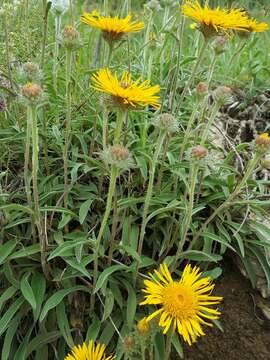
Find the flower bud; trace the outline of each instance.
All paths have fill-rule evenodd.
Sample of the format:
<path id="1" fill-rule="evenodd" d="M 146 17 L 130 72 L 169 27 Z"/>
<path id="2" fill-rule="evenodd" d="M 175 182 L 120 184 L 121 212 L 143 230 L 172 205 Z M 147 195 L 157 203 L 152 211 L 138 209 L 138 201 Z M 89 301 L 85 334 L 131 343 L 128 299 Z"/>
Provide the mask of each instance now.
<path id="1" fill-rule="evenodd" d="M 78 31 L 72 26 L 65 26 L 65 27 L 62 34 L 62 43 L 65 48 L 72 50 L 76 50 L 80 45 L 80 35 Z"/>
<path id="2" fill-rule="evenodd" d="M 270 155 L 266 155 L 261 161 L 261 164 L 262 168 L 267 169 L 265 170 L 270 170 Z"/>
<path id="3" fill-rule="evenodd" d="M 216 54 L 217 55 L 219 55 L 226 51 L 226 46 L 228 43 L 228 38 L 225 36 L 217 36 L 214 41 L 213 43 L 213 47 Z"/>
<path id="4" fill-rule="evenodd" d="M 264 133 L 260 135 L 255 139 L 255 141 L 256 147 L 258 151 L 264 153 L 269 151 L 270 149 L 270 138 L 268 133 Z"/>
<path id="5" fill-rule="evenodd" d="M 52 8 L 55 12 L 57 15 L 61 15 L 68 10 L 70 4 L 69 1 L 71 0 L 52 0 Z"/>
<path id="6" fill-rule="evenodd" d="M 205 158 L 208 152 L 206 148 L 200 145 L 199 145 L 192 147 L 191 153 L 192 157 L 196 158 L 198 160 Z"/>
<path id="7" fill-rule="evenodd" d="M 156 34 L 153 32 L 151 32 L 149 36 L 149 48 L 152 52 L 153 51 L 157 48 L 157 43 L 158 45 Z"/>
<path id="8" fill-rule="evenodd" d="M 127 335 L 124 339 L 124 345 L 126 349 L 130 351 L 130 350 L 134 349 L 134 348 L 136 344 L 134 337 L 129 335 L 128 337 Z"/>
<path id="9" fill-rule="evenodd" d="M 34 105 L 40 102 L 42 98 L 43 93 L 42 89 L 40 85 L 29 82 L 23 86 L 21 92 L 22 95 L 29 105 Z"/>
<path id="10" fill-rule="evenodd" d="M 204 99 L 208 92 L 208 85 L 204 82 L 199 83 L 196 87 L 196 97 L 198 101 L 202 101 Z"/>
<path id="11" fill-rule="evenodd" d="M 136 326 L 137 330 L 140 335 L 145 336 L 149 334 L 150 330 L 150 325 L 148 321 L 147 321 L 145 317 L 143 318 L 138 322 Z"/>
<path id="12" fill-rule="evenodd" d="M 129 150 L 125 147 L 119 144 L 116 144 L 111 146 L 106 149 L 101 153 L 101 157 L 106 164 L 111 165 L 115 165 L 117 168 L 127 170 L 134 166 L 132 157 L 131 156 Z"/>
<path id="13" fill-rule="evenodd" d="M 31 62 L 27 62 L 23 64 L 19 70 L 19 74 L 22 81 L 27 82 L 39 81 L 41 78 L 42 77 L 40 69 L 38 65 L 38 64 Z"/>
<path id="14" fill-rule="evenodd" d="M 233 101 L 232 90 L 230 87 L 224 86 L 220 86 L 216 88 L 213 93 L 213 97 L 214 101 L 218 103 L 221 106 L 230 104 Z"/>
<path id="15" fill-rule="evenodd" d="M 157 0 L 151 0 L 145 4 L 146 8 L 147 8 L 153 11 L 159 11 L 161 10 L 161 6 L 159 1 Z"/>
<path id="16" fill-rule="evenodd" d="M 153 124 L 155 126 L 159 128 L 159 129 L 168 133 L 174 133 L 178 132 L 179 128 L 179 127 L 178 123 L 176 119 L 172 114 L 168 113 L 163 113 L 154 119 Z"/>

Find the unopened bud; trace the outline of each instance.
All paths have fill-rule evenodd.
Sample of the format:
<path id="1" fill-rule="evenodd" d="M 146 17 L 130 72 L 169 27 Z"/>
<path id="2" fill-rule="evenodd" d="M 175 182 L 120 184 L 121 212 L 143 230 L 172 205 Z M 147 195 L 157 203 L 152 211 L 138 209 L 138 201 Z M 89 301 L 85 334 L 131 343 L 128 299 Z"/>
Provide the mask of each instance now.
<path id="1" fill-rule="evenodd" d="M 147 8 L 153 11 L 157 11 L 161 10 L 161 6 L 159 1 L 157 0 L 151 0 L 145 4 L 146 8 Z"/>
<path id="2" fill-rule="evenodd" d="M 208 87 L 207 83 L 203 82 L 199 83 L 196 87 L 196 97 L 198 101 L 202 101 L 204 99 L 208 92 Z"/>
<path id="3" fill-rule="evenodd" d="M 216 88 L 213 93 L 213 97 L 214 101 L 218 103 L 221 106 L 226 105 L 232 102 L 233 100 L 232 94 L 232 90 L 230 87 L 224 86 L 220 86 Z"/>
<path id="4" fill-rule="evenodd" d="M 127 350 L 132 350 L 134 348 L 136 343 L 134 337 L 132 336 L 128 336 L 124 338 L 124 345 Z"/>
<path id="5" fill-rule="evenodd" d="M 145 317 L 139 321 L 136 326 L 137 329 L 140 335 L 145 336 L 148 334 L 149 334 L 150 330 L 150 325 L 148 321 L 147 321 Z"/>
<path id="6" fill-rule="evenodd" d="M 179 128 L 179 126 L 178 122 L 174 116 L 172 114 L 168 113 L 163 113 L 154 119 L 153 124 L 155 126 L 159 128 L 159 129 L 168 133 L 174 133 L 178 132 Z"/>
<path id="7" fill-rule="evenodd" d="M 43 93 L 42 89 L 40 85 L 29 82 L 23 86 L 21 91 L 22 95 L 27 101 L 29 103 L 32 105 L 39 103 L 42 98 Z"/>
<path id="8" fill-rule="evenodd" d="M 27 62 L 23 64 L 19 70 L 19 74 L 22 81 L 26 81 L 30 82 L 35 81 L 39 81 L 41 78 L 41 72 L 39 67 L 38 64 L 31 62 Z"/>
<path id="9" fill-rule="evenodd" d="M 106 164 L 111 165 L 115 165 L 117 168 L 126 170 L 131 168 L 134 164 L 133 165 L 133 160 L 128 149 L 120 144 L 116 144 L 111 146 L 106 149 L 101 153 L 101 157 Z"/>
<path id="10" fill-rule="evenodd" d="M 217 36 L 214 41 L 213 43 L 213 47 L 216 54 L 219 55 L 226 51 L 226 46 L 228 42 L 228 38 L 225 36 Z"/>
<path id="11" fill-rule="evenodd" d="M 270 170 L 270 155 L 266 155 L 261 161 L 261 164 L 262 168 L 267 169 L 265 170 Z"/>
<path id="12" fill-rule="evenodd" d="M 66 26 L 63 31 L 62 36 L 62 44 L 68 49 L 72 50 L 76 50 L 80 45 L 80 35 L 78 31 L 72 26 Z"/>
<path id="13" fill-rule="evenodd" d="M 200 160 L 201 159 L 205 158 L 207 154 L 208 153 L 206 148 L 200 145 L 199 145 L 192 147 L 191 153 L 193 157 Z"/>

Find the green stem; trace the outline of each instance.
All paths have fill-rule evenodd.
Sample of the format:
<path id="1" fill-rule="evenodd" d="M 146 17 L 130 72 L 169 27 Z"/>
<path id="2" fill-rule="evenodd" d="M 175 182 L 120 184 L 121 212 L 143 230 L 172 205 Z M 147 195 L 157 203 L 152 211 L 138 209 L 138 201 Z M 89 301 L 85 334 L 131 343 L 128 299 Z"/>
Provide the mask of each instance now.
<path id="1" fill-rule="evenodd" d="M 55 91 L 57 91 L 57 90 L 58 66 L 59 48 L 59 42 L 61 26 L 61 15 L 56 15 L 55 20 L 55 40 L 53 66 L 53 83 Z"/>
<path id="2" fill-rule="evenodd" d="M 194 237 L 191 243 L 190 244 L 189 249 L 193 249 L 195 245 L 200 236 L 201 236 L 206 229 L 207 227 L 217 215 L 220 215 L 222 211 L 226 209 L 230 205 L 240 192 L 243 187 L 245 186 L 247 181 L 250 177 L 254 169 L 258 163 L 261 157 L 261 154 L 256 153 L 256 154 L 253 159 L 251 159 L 248 165 L 245 173 L 243 177 L 236 187 L 235 189 L 229 196 L 212 214 L 203 224 L 199 230 Z"/>
<path id="3" fill-rule="evenodd" d="M 41 69 L 43 69 L 45 56 L 45 52 L 47 36 L 48 26 L 48 15 L 47 4 L 47 0 L 43 0 L 43 34 L 42 41 L 41 58 L 40 65 Z"/>
<path id="4" fill-rule="evenodd" d="M 157 142 L 157 146 L 153 157 L 152 163 L 150 164 L 149 175 L 149 179 L 147 191 L 144 204 L 143 214 L 140 234 L 138 248 L 138 252 L 139 256 L 141 256 L 143 247 L 143 244 L 145 233 L 147 223 L 147 219 L 151 198 L 152 198 L 153 186 L 155 176 L 155 172 L 158 160 L 162 147 L 166 134 L 166 133 L 161 131 L 158 138 Z M 138 269 L 139 264 L 137 264 L 137 269 L 135 273 L 135 280 L 136 280 Z"/>
<path id="5" fill-rule="evenodd" d="M 108 139 L 108 110 L 106 107 L 103 112 L 103 117 L 102 132 L 103 148 L 104 151 L 107 147 Z"/>
<path id="6" fill-rule="evenodd" d="M 66 209 L 68 205 L 68 189 L 69 185 L 68 174 L 68 153 L 70 140 L 71 130 L 71 79 L 72 53 L 69 48 L 66 51 L 66 122 L 65 137 L 65 141 L 63 153 L 64 171 L 64 205 Z"/>
<path id="7" fill-rule="evenodd" d="M 107 199 L 106 207 L 105 211 L 98 235 L 96 242 L 95 252 L 94 263 L 93 287 L 95 289 L 96 284 L 98 275 L 98 263 L 100 246 L 104 231 L 106 227 L 109 216 L 111 212 L 113 196 L 114 196 L 116 184 L 116 180 L 118 175 L 118 170 L 116 166 L 112 166 L 110 176 L 110 182 Z M 91 309 L 95 308 L 94 307 L 95 296 L 92 293 L 91 300 Z"/>
<path id="8" fill-rule="evenodd" d="M 220 104 L 219 102 L 215 102 L 214 106 L 213 106 L 211 114 L 209 119 L 206 125 L 206 126 L 203 131 L 201 138 L 200 145 L 204 145 L 210 130 L 215 120 L 217 115 L 220 108 Z"/>
<path id="9" fill-rule="evenodd" d="M 171 271 L 175 271 L 177 264 L 183 250 L 183 247 L 185 243 L 188 232 L 189 229 L 192 221 L 192 215 L 194 203 L 195 187 L 196 187 L 198 171 L 199 167 L 197 163 L 193 163 L 190 170 L 190 182 L 189 195 L 189 199 L 188 206 L 186 214 L 184 218 L 181 234 L 181 237 L 176 254 L 172 268 L 173 270 Z M 181 224 L 179 224 L 179 229 L 181 228 Z"/>
<path id="10" fill-rule="evenodd" d="M 24 177 L 25 189 L 27 200 L 28 205 L 31 210 L 32 208 L 32 204 L 31 183 L 31 179 L 29 175 L 30 150 L 31 136 L 32 116 L 31 107 L 27 107 L 27 125 L 26 132 L 25 151 L 24 172 Z M 34 216 L 31 215 L 31 221 L 33 237 L 33 242 L 35 243 L 36 241 L 35 226 L 35 221 Z"/>
<path id="11" fill-rule="evenodd" d="M 13 81 L 12 74 L 11 63 L 9 47 L 10 46 L 9 33 L 8 27 L 7 16 L 8 15 L 4 14 L 4 26 L 5 44 L 6 62 L 10 84 L 10 85 L 13 90 Z"/>
<path id="12" fill-rule="evenodd" d="M 210 41 L 204 38 L 204 41 L 198 54 L 197 59 L 193 68 L 190 76 L 188 80 L 185 85 L 184 89 L 178 101 L 178 107 L 176 113 L 177 113 L 185 97 L 188 90 L 191 86 L 192 85 L 198 69 L 203 59 L 203 56 L 206 49 Z"/>
<path id="13" fill-rule="evenodd" d="M 123 125 L 125 121 L 127 112 L 126 110 L 122 111 L 123 110 L 119 110 L 117 113 L 116 125 L 114 137 L 114 144 L 119 144 L 121 140 L 122 131 Z"/>

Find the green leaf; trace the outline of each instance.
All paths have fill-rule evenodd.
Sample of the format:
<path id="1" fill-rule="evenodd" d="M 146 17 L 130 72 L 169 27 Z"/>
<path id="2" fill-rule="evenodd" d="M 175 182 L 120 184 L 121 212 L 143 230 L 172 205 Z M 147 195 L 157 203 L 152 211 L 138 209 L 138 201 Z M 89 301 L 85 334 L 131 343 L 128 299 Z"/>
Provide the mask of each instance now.
<path id="1" fill-rule="evenodd" d="M 111 314 L 113 309 L 114 303 L 114 297 L 112 291 L 109 290 L 111 289 L 107 289 L 106 292 L 105 302 L 104 305 L 103 314 L 101 322 L 104 322 Z"/>
<path id="2" fill-rule="evenodd" d="M 179 340 L 179 336 L 176 334 L 175 333 L 172 337 L 172 343 L 180 358 L 183 359 L 184 359 L 184 355 L 182 346 Z"/>
<path id="3" fill-rule="evenodd" d="M 155 354 L 154 359 L 157 360 L 164 360 L 165 356 L 165 341 L 163 333 L 157 332 L 154 339 L 155 350 Z"/>
<path id="4" fill-rule="evenodd" d="M 11 348 L 12 343 L 14 338 L 17 333 L 18 328 L 20 324 L 21 319 L 23 315 L 22 313 L 18 313 L 10 322 L 4 339 L 2 350 L 1 359 L 3 360 L 7 360 L 11 359 L 12 354 L 10 354 Z"/>
<path id="5" fill-rule="evenodd" d="M 27 357 L 29 357 L 33 351 L 35 351 L 41 348 L 46 344 L 52 343 L 56 341 L 57 339 L 61 337 L 61 333 L 58 331 L 51 331 L 53 332 L 43 333 L 37 336 L 32 340 L 29 343 L 27 347 L 26 356 Z"/>
<path id="6" fill-rule="evenodd" d="M 94 288 L 94 293 L 96 293 L 103 285 L 108 279 L 110 276 L 112 274 L 117 271 L 122 270 L 126 270 L 130 269 L 126 266 L 124 265 L 114 265 L 106 269 L 102 272 L 98 278 L 95 289 Z"/>
<path id="7" fill-rule="evenodd" d="M 80 241 L 76 240 L 70 241 L 66 241 L 62 243 L 54 250 L 51 253 L 47 260 L 48 261 L 49 261 L 58 256 L 60 256 L 64 254 L 67 251 L 74 248 L 79 245 L 84 244 L 85 244 L 90 241 L 86 238 L 86 239 Z"/>
<path id="8" fill-rule="evenodd" d="M 34 312 L 36 310 L 36 306 L 37 306 L 35 297 L 32 289 L 28 281 L 28 279 L 30 275 L 30 273 L 28 272 L 23 275 L 20 285 L 21 285 L 21 291 L 24 297 L 31 306 Z"/>
<path id="9" fill-rule="evenodd" d="M 132 330 L 134 323 L 135 316 L 137 307 L 137 302 L 136 293 L 133 287 L 126 281 L 125 280 L 125 285 L 128 291 L 127 308 L 127 324 L 129 329 Z"/>
<path id="10" fill-rule="evenodd" d="M 45 304 L 41 312 L 39 320 L 40 320 L 40 322 L 44 320 L 46 316 L 49 311 L 57 306 L 64 298 L 65 297 L 70 294 L 77 291 L 84 291 L 89 292 L 89 289 L 84 286 L 79 285 L 71 288 L 59 290 L 48 299 Z"/>
<path id="11" fill-rule="evenodd" d="M 58 326 L 62 335 L 66 342 L 69 347 L 72 348 L 74 345 L 73 339 L 71 335 L 71 332 L 67 316 L 64 302 L 61 302 L 56 308 L 56 314 Z"/>
<path id="12" fill-rule="evenodd" d="M 79 214 L 79 218 L 80 224 L 83 224 L 88 213 L 91 206 L 91 203 L 92 205 L 94 199 L 91 198 L 82 203 L 82 205 L 80 207 Z"/>
<path id="13" fill-rule="evenodd" d="M 10 322 L 16 313 L 20 308 L 24 302 L 25 301 L 23 297 L 22 296 L 15 300 L 12 304 L 8 309 L 0 320 L 0 336 L 5 332 Z"/>
<path id="14" fill-rule="evenodd" d="M 100 330 L 101 324 L 100 320 L 99 319 L 96 314 L 95 315 L 94 313 L 92 322 L 88 329 L 86 336 L 86 341 L 93 340 L 94 342 L 97 338 Z"/>
<path id="15" fill-rule="evenodd" d="M 25 257 L 30 257 L 32 255 L 40 252 L 40 244 L 35 244 L 24 248 L 14 253 L 10 256 L 9 255 L 9 260 L 12 260 Z"/>
<path id="16" fill-rule="evenodd" d="M 7 301 L 14 296 L 17 291 L 17 288 L 13 286 L 11 286 L 5 290 L 0 297 L 0 313 L 2 307 L 5 303 Z"/>
<path id="17" fill-rule="evenodd" d="M 12 252 L 16 246 L 17 242 L 14 238 L 13 240 L 10 240 L 1 245 L 0 246 L 0 265 L 4 263 L 7 258 Z"/>
<path id="18" fill-rule="evenodd" d="M 209 254 L 201 251 L 193 250 L 189 250 L 181 253 L 181 258 L 183 258 L 195 261 L 202 261 L 217 262 L 221 260 L 222 260 L 222 256 L 214 254 Z"/>
<path id="19" fill-rule="evenodd" d="M 204 231 L 203 236 L 219 243 L 222 244 L 228 248 L 229 248 L 234 252 L 236 252 L 236 250 L 226 241 L 219 236 L 216 235 L 210 232 L 205 232 Z"/>
<path id="20" fill-rule="evenodd" d="M 36 301 L 36 308 L 34 312 L 34 319 L 36 322 L 38 318 L 41 310 L 42 303 L 43 303 L 46 290 L 46 281 L 44 276 L 40 273 L 36 271 L 33 275 L 32 278 L 31 285 Z"/>

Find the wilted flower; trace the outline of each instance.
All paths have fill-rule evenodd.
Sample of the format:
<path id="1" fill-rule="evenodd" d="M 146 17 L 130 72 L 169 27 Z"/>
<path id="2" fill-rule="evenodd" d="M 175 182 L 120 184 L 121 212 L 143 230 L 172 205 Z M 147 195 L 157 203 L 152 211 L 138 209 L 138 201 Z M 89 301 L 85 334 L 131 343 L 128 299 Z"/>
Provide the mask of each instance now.
<path id="1" fill-rule="evenodd" d="M 113 165 L 120 169 L 125 170 L 127 170 L 134 166 L 134 163 L 131 155 L 128 149 L 125 147 L 119 144 L 115 144 L 107 148 L 101 153 L 101 157 L 104 162 L 108 165 Z"/>
<path id="2" fill-rule="evenodd" d="M 148 1 L 145 5 L 145 7 L 153 11 L 159 11 L 161 10 L 161 6 L 159 1 L 157 0 L 152 0 Z"/>
<path id="3" fill-rule="evenodd" d="M 134 110 L 144 106 L 150 105 L 157 109 L 160 107 L 159 102 L 159 96 L 156 95 L 160 89 L 159 85 L 151 86 L 150 85 L 148 80 L 143 82 L 139 85 L 140 79 L 136 81 L 132 81 L 130 73 L 124 72 L 120 80 L 118 78 L 116 74 L 112 74 L 109 69 L 101 69 L 92 76 L 94 87 L 97 91 L 110 95 L 111 105 L 118 107 L 122 109 L 130 109 L 130 108 Z"/>
<path id="4" fill-rule="evenodd" d="M 194 156 L 194 158 L 199 160 L 205 158 L 208 152 L 206 148 L 200 145 L 198 145 L 194 146 L 191 150 L 191 154 L 193 158 Z"/>
<path id="5" fill-rule="evenodd" d="M 184 270 L 181 279 L 177 281 L 173 280 L 166 263 L 160 266 L 159 272 L 157 270 L 151 275 L 151 280 L 144 280 L 145 288 L 142 290 L 145 295 L 145 300 L 139 305 L 154 305 L 160 307 L 147 317 L 147 321 L 159 316 L 159 325 L 165 330 L 162 332 L 166 333 L 171 329 L 178 332 L 189 345 L 195 342 L 197 337 L 205 335 L 201 325 L 213 326 L 212 321 L 218 319 L 220 312 L 216 309 L 209 307 L 221 303 L 222 297 L 211 296 L 214 287 L 209 277 L 203 277 L 198 267 L 191 267 L 191 265 L 187 265 Z"/>
<path id="6" fill-rule="evenodd" d="M 230 87 L 224 86 L 218 86 L 213 92 L 213 97 L 214 101 L 218 103 L 221 106 L 229 104 L 233 101 L 232 90 Z"/>
<path id="7" fill-rule="evenodd" d="M 27 101 L 28 105 L 34 105 L 38 104 L 41 100 L 43 96 L 43 91 L 40 85 L 34 83 L 28 82 L 28 83 L 23 86 L 22 85 L 21 93 L 24 99 Z"/>
<path id="8" fill-rule="evenodd" d="M 159 128 L 159 129 L 168 133 L 174 133 L 178 132 L 179 128 L 179 126 L 178 122 L 174 116 L 172 114 L 168 113 L 162 113 L 153 120 L 153 125 Z"/>
<path id="9" fill-rule="evenodd" d="M 75 346 L 71 349 L 71 353 L 70 354 L 66 356 L 64 360 L 114 360 L 115 356 L 111 355 L 107 356 L 105 354 L 106 349 L 105 345 L 98 343 L 96 346 L 92 340 L 88 343 L 89 344 L 83 343 L 82 347 L 81 345 Z"/>
<path id="10" fill-rule="evenodd" d="M 78 31 L 72 26 L 68 25 L 69 26 L 65 26 L 65 27 L 62 34 L 62 43 L 65 48 L 72 50 L 76 50 L 81 44 L 80 39 L 80 35 Z"/>
<path id="11" fill-rule="evenodd" d="M 81 17 L 81 22 L 96 28 L 100 29 L 102 32 L 103 38 L 110 43 L 121 40 L 123 36 L 129 33 L 141 31 L 144 27 L 144 22 L 139 22 L 131 21 L 133 15 L 129 14 L 125 18 L 113 17 L 105 17 L 100 15 L 96 10 L 91 13 L 84 13 Z"/>
<path id="12" fill-rule="evenodd" d="M 52 0 L 52 9 L 59 15 L 60 15 L 67 11 L 69 7 L 70 3 L 70 0 Z"/>
<path id="13" fill-rule="evenodd" d="M 131 351 L 133 350 L 136 344 L 134 337 L 129 335 L 130 336 L 126 336 L 124 339 L 124 345 L 126 349 L 126 350 Z"/>

